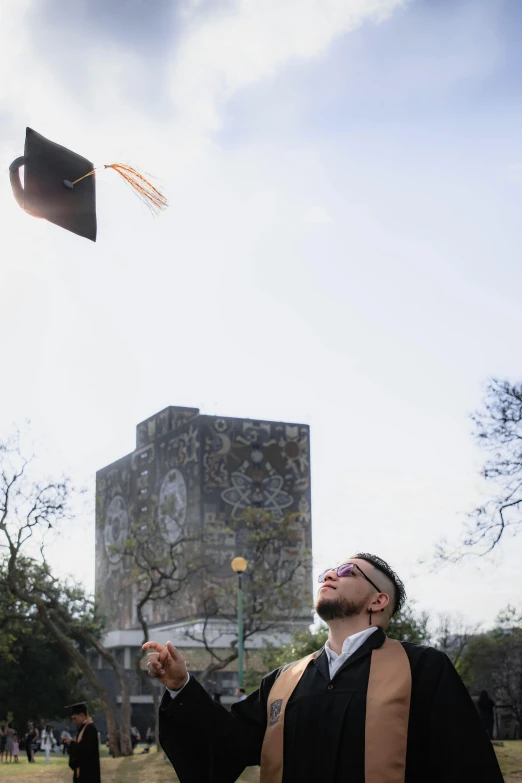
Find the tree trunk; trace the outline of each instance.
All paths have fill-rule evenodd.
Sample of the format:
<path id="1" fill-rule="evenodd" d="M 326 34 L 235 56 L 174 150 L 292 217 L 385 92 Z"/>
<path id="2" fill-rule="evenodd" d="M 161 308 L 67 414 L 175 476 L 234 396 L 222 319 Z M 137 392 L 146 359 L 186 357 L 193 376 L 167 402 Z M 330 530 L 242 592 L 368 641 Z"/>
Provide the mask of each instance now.
<path id="1" fill-rule="evenodd" d="M 110 698 L 106 689 L 84 657 L 48 616 L 44 605 L 37 605 L 38 614 L 42 623 L 48 628 L 65 650 L 73 662 L 77 664 L 102 703 L 102 707 L 105 719 L 106 719 L 111 753 L 115 757 L 122 755 L 121 750 L 120 734 Z"/>
<path id="2" fill-rule="evenodd" d="M 158 697 L 157 690 L 154 685 L 153 681 L 149 676 L 141 667 L 141 663 L 143 656 L 143 652 L 139 651 L 135 660 L 135 666 L 138 676 L 142 682 L 145 682 L 152 696 L 155 715 L 155 742 L 158 753 L 161 749 L 159 741 L 159 713 L 160 701 Z M 143 631 L 143 635 L 142 646 L 149 641 L 149 634 L 148 623 L 143 614 L 143 608 L 146 602 L 146 598 L 144 598 L 137 604 L 137 615 Z"/>
<path id="3" fill-rule="evenodd" d="M 155 732 L 155 739 L 156 747 L 159 753 L 161 749 L 159 741 L 159 716 L 160 700 L 153 681 L 146 672 L 141 669 L 141 665 L 142 655 L 138 654 L 135 660 L 135 669 L 140 680 L 145 683 L 152 696 L 155 718 L 154 728 Z"/>
<path id="4" fill-rule="evenodd" d="M 121 705 L 119 726 L 120 730 L 120 743 L 121 755 L 126 756 L 132 755 L 131 726 L 131 710 L 127 679 L 123 667 L 118 663 L 114 657 L 94 636 L 89 636 L 88 640 L 100 655 L 106 660 L 116 673 L 120 687 L 121 695 Z"/>

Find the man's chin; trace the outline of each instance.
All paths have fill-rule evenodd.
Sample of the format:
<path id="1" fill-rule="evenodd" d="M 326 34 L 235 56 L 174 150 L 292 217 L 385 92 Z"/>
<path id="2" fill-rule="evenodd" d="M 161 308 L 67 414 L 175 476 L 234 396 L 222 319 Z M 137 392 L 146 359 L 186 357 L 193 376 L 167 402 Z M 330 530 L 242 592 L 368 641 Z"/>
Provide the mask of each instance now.
<path id="1" fill-rule="evenodd" d="M 322 620 L 327 621 L 333 619 L 339 618 L 343 616 L 342 608 L 338 599 L 335 595 L 330 596 L 323 596 L 316 602 L 315 609 L 316 612 Z"/>
<path id="2" fill-rule="evenodd" d="M 342 619 L 358 615 L 362 611 L 364 604 L 358 605 L 352 602 L 334 595 L 330 597 L 326 595 L 323 595 L 316 601 L 315 610 L 319 617 L 326 622 L 330 620 Z"/>
<path id="3" fill-rule="evenodd" d="M 334 603 L 338 603 L 338 600 L 332 590 L 331 594 L 327 593 L 326 595 L 322 595 L 316 600 L 315 607 L 315 611 L 318 612 L 321 606 L 330 606 Z"/>

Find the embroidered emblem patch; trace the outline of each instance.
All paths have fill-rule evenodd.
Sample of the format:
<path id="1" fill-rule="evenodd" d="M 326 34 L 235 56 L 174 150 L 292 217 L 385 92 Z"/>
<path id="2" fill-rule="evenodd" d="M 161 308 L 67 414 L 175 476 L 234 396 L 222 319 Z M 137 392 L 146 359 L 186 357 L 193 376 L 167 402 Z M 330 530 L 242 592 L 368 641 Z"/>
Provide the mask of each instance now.
<path id="1" fill-rule="evenodd" d="M 278 721 L 280 716 L 283 700 L 279 699 L 273 701 L 270 706 L 269 726 L 274 726 Z"/>

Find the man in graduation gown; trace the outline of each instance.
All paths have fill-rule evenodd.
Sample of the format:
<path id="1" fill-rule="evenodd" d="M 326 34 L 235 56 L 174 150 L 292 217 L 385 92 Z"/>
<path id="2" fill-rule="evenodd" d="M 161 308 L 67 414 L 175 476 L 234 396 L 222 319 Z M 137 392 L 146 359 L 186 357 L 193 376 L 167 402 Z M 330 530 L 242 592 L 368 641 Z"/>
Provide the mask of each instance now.
<path id="1" fill-rule="evenodd" d="M 329 639 L 323 649 L 297 663 L 282 667 L 264 677 L 258 690 L 243 701 L 233 704 L 231 713 L 217 703 L 187 671 L 182 655 L 168 642 L 166 647 L 153 641 L 146 644 L 149 674 L 167 686 L 160 706 L 160 742 L 182 783 L 233 783 L 246 766 L 261 765 L 261 783 L 475 783 L 501 783 L 503 779 L 493 749 L 468 692 L 446 654 L 432 648 L 388 639 L 384 633 L 392 615 L 402 607 L 406 595 L 401 580 L 380 557 L 362 553 L 321 574 L 316 610 L 329 626 Z"/>
<path id="2" fill-rule="evenodd" d="M 76 740 L 66 739 L 69 749 L 69 766 L 73 771 L 73 783 L 100 783 L 101 779 L 98 734 L 96 727 L 88 713 L 86 704 L 72 705 L 71 717 L 77 728 L 77 735 Z"/>

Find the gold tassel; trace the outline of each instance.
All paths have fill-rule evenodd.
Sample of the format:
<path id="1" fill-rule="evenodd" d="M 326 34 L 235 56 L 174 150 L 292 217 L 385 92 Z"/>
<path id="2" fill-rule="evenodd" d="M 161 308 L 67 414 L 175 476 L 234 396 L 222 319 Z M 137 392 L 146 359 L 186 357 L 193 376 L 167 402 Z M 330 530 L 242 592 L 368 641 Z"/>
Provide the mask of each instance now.
<path id="1" fill-rule="evenodd" d="M 111 168 L 121 175 L 133 189 L 138 197 L 145 203 L 152 213 L 157 214 L 166 209 L 168 205 L 166 197 L 149 181 L 140 173 L 126 164 L 118 163 L 105 165 L 104 168 Z"/>
<path id="2" fill-rule="evenodd" d="M 138 197 L 143 201 L 153 214 L 158 214 L 167 208 L 168 204 L 166 197 L 148 180 L 140 173 L 132 167 L 122 163 L 104 164 L 105 169 L 109 168 L 115 170 L 133 189 Z M 85 178 L 94 174 L 97 169 L 94 169 L 72 182 L 63 181 L 68 187 L 72 187 Z"/>

